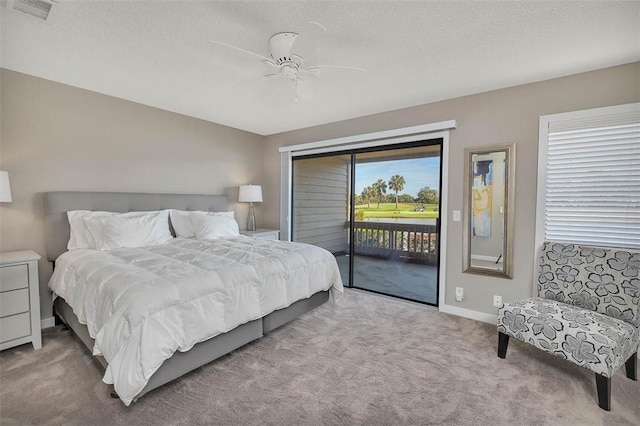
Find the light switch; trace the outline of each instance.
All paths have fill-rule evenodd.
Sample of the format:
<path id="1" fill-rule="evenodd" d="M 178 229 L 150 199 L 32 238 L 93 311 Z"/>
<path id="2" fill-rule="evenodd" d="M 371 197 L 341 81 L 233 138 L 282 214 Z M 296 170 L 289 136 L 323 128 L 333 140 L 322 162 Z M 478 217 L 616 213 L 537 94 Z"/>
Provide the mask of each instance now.
<path id="1" fill-rule="evenodd" d="M 453 220 L 454 222 L 458 222 L 461 221 L 461 211 L 459 210 L 453 210 Z"/>

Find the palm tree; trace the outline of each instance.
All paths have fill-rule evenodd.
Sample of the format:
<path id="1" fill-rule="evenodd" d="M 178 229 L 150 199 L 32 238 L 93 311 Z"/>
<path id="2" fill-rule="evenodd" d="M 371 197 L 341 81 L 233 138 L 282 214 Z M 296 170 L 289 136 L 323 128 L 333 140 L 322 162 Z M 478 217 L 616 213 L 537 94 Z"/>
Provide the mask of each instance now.
<path id="1" fill-rule="evenodd" d="M 378 179 L 378 181 L 373 184 L 372 187 L 373 190 L 378 203 L 378 207 L 379 209 L 380 201 L 381 199 L 384 194 L 386 194 L 387 187 L 387 183 L 382 179 Z"/>
<path id="2" fill-rule="evenodd" d="M 362 191 L 361 196 L 363 200 L 363 201 L 367 203 L 367 208 L 370 208 L 370 203 L 372 199 L 373 197 L 374 199 L 374 192 L 371 186 L 366 186 Z"/>
<path id="3" fill-rule="evenodd" d="M 403 190 L 404 189 L 405 181 L 404 177 L 399 175 L 393 175 L 389 181 L 389 188 L 395 192 L 395 208 L 398 209 L 398 192 Z"/>

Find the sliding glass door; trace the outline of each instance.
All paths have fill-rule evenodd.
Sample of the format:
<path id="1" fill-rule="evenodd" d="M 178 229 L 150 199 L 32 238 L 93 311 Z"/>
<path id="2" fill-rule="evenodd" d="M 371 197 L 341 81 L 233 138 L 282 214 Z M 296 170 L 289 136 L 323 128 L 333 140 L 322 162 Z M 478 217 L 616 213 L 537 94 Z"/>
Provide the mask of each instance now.
<path id="1" fill-rule="evenodd" d="M 331 251 L 336 257 L 345 285 L 376 292 L 435 305 L 438 299 L 439 201 L 441 162 L 440 158 L 441 140 L 403 145 L 293 158 L 292 164 L 292 240 L 317 245 Z"/>

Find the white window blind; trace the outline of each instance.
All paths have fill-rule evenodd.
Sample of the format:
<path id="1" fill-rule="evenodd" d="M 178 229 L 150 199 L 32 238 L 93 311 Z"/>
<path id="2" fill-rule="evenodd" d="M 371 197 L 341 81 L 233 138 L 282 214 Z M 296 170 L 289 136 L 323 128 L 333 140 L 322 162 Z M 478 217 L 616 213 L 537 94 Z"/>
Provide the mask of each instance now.
<path id="1" fill-rule="evenodd" d="M 541 134 L 541 152 L 546 151 L 546 161 L 538 166 L 540 171 L 544 167 L 544 180 L 538 181 L 544 185 L 544 194 L 538 194 L 539 203 L 544 197 L 544 239 L 550 241 L 560 241 L 612 247 L 640 248 L 640 104 L 627 105 L 541 117 L 541 133 L 543 128 L 543 118 L 546 125 L 546 147 L 542 146 L 545 141 Z M 545 160 L 544 156 L 540 155 L 540 160 Z"/>

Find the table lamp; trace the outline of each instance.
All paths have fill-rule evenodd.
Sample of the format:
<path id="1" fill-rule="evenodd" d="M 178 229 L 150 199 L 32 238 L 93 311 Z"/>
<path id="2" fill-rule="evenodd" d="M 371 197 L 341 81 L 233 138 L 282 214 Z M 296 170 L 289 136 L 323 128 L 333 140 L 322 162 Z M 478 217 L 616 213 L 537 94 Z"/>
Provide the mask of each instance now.
<path id="1" fill-rule="evenodd" d="M 238 202 L 249 202 L 249 213 L 247 221 L 247 231 L 256 231 L 256 221 L 253 202 L 263 202 L 262 189 L 260 185 L 243 185 L 239 187 L 239 193 Z"/>

